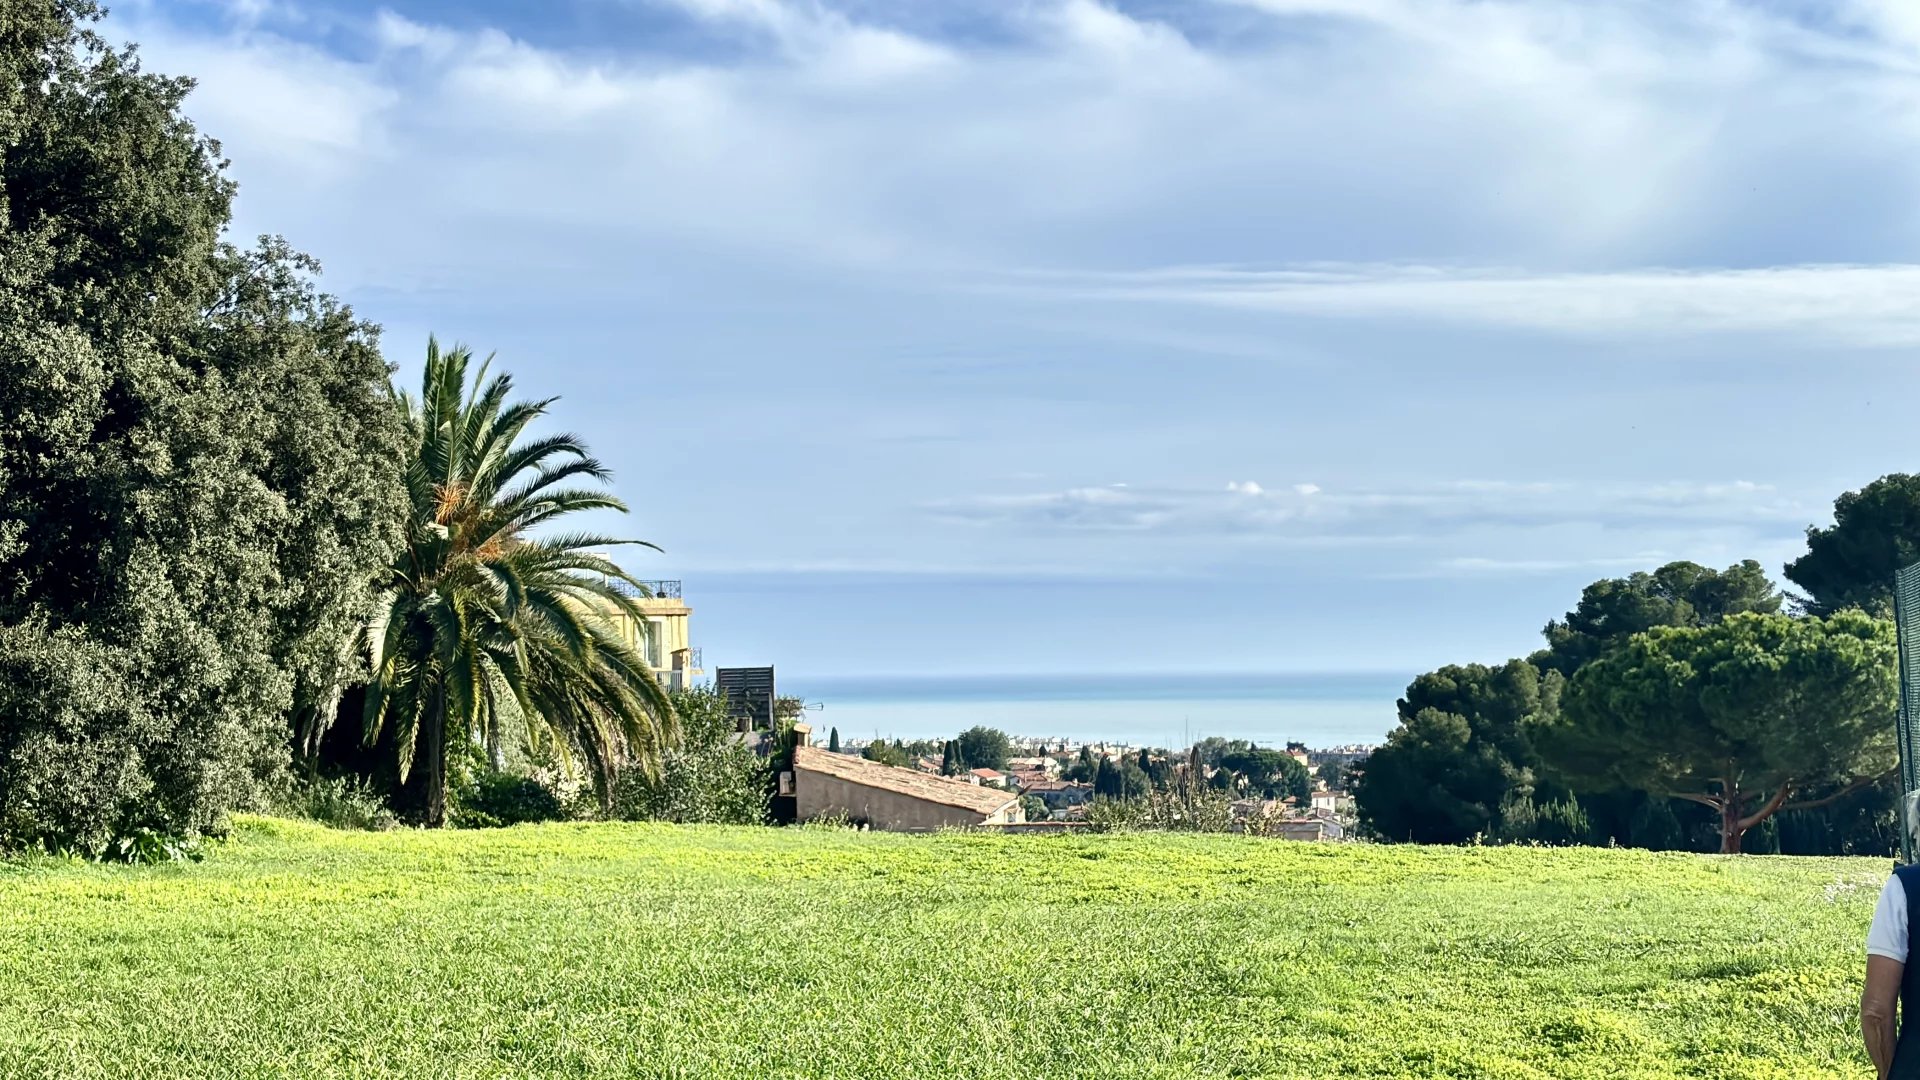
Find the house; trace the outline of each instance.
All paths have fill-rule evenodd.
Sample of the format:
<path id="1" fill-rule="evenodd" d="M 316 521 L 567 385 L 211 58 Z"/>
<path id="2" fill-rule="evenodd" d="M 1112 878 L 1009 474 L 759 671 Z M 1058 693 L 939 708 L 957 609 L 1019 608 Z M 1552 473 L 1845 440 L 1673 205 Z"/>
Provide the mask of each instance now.
<path id="1" fill-rule="evenodd" d="M 1029 790 L 1038 784 L 1050 782 L 1053 778 L 1044 770 L 1022 768 L 1017 766 L 1010 766 L 1005 778 L 1012 787 L 1022 790 Z"/>
<path id="2" fill-rule="evenodd" d="M 1048 756 L 1010 758 L 1008 762 L 1009 771 L 1015 773 L 1024 773 L 1037 772 L 1045 774 L 1046 779 L 1056 775 L 1060 769 L 1058 759 Z"/>
<path id="3" fill-rule="evenodd" d="M 1023 789 L 1023 793 L 1040 799 L 1050 811 L 1059 811 L 1084 805 L 1093 799 L 1093 785 L 1066 781 L 1049 780 L 1036 783 Z"/>
<path id="4" fill-rule="evenodd" d="M 1275 823 L 1272 827 L 1272 834 L 1285 839 L 1305 841 L 1328 841 L 1344 839 L 1344 828 L 1338 823 L 1330 819 L 1316 818 L 1288 819 Z"/>
<path id="5" fill-rule="evenodd" d="M 1337 814 L 1348 808 L 1349 800 L 1344 792 L 1329 790 L 1313 792 L 1311 796 L 1311 809 L 1316 812 L 1323 812 L 1329 814 Z"/>
<path id="6" fill-rule="evenodd" d="M 972 782 L 979 785 L 1005 788 L 1007 776 L 998 770 L 983 768 L 971 769 L 969 775 L 973 778 Z"/>
<path id="7" fill-rule="evenodd" d="M 1253 797 L 1234 800 L 1230 803 L 1230 813 L 1235 822 L 1271 817 L 1282 812 L 1282 802 L 1272 799 Z"/>
<path id="8" fill-rule="evenodd" d="M 607 612 L 627 644 L 639 652 L 662 687 L 671 690 L 691 688 L 693 678 L 702 674 L 700 651 L 689 644 L 689 624 L 691 609 L 684 601 L 681 580 L 652 580 L 639 582 L 639 589 L 624 581 L 609 581 L 615 590 L 632 599 L 642 617 L 637 620 L 623 610 L 611 609 Z"/>
<path id="9" fill-rule="evenodd" d="M 1018 797 L 1010 792 L 980 786 L 961 779 L 928 775 L 909 768 L 899 768 L 848 755 L 837 755 L 801 744 L 792 751 L 791 782 L 797 820 L 842 816 L 875 829 L 919 833 L 943 828 L 1017 823 L 1025 820 Z"/>

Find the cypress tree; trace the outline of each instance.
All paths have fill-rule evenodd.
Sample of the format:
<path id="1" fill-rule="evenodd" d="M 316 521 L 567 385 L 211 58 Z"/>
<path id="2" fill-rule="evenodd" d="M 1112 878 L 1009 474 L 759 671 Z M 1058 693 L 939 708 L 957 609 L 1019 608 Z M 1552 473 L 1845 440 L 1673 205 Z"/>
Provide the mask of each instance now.
<path id="1" fill-rule="evenodd" d="M 840 738 L 836 727 L 830 728 L 829 748 L 829 752 L 836 754 L 841 752 Z"/>

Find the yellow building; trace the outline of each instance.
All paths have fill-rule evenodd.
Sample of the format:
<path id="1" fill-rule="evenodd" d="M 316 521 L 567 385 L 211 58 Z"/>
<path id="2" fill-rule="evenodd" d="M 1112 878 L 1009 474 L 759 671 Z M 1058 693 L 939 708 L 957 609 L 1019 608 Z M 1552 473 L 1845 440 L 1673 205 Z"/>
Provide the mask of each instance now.
<path id="1" fill-rule="evenodd" d="M 624 613 L 615 613 L 614 619 L 627 643 L 642 654 L 661 686 L 668 689 L 684 689 L 691 686 L 693 678 L 703 674 L 699 650 L 691 647 L 689 635 L 690 608 L 684 603 L 681 580 L 654 580 L 641 582 L 646 592 L 640 593 L 621 583 L 615 583 L 617 588 L 633 597 L 645 617 L 638 622 Z"/>

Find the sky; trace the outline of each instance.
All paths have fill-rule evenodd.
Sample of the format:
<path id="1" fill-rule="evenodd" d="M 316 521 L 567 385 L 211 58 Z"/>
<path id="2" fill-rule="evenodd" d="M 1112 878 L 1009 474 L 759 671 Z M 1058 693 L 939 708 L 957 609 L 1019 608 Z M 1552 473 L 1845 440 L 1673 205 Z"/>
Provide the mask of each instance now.
<path id="1" fill-rule="evenodd" d="M 1747 4 L 1728 0 L 1270 0 L 935 2 L 931 0 L 118 0 L 106 32 L 139 43 L 149 68 L 199 80 L 186 111 L 222 144 L 240 188 L 235 234 L 280 233 L 326 266 L 323 284 L 377 324 L 402 381 L 416 378 L 428 334 L 490 353 L 611 466 L 632 514 L 599 525 L 665 548 L 627 559 L 638 577 L 683 579 L 707 666 L 766 663 L 811 677 L 968 673 L 1406 672 L 1527 653 L 1588 582 L 1683 558 L 1719 566 L 1754 557 L 1776 574 L 1841 492 L 1908 467 L 1920 368 L 1920 7 L 1898 0 Z"/>

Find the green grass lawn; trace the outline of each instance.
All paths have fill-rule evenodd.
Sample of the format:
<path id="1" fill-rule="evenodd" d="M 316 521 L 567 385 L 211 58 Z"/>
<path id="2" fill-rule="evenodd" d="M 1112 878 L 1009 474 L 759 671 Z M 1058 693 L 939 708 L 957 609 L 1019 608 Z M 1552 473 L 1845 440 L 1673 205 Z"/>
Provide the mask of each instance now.
<path id="1" fill-rule="evenodd" d="M 250 818 L 203 863 L 134 869 L 59 862 L 0 864 L 0 1076 L 128 1076 L 1167 1077 L 1859 1077 L 1869 1075 L 1853 1027 L 1863 936 L 1885 861 L 1723 858 L 1592 850 L 1387 848 L 1185 836 L 1009 837 L 959 834 L 913 837 L 836 831 L 561 825 L 481 832 L 359 834 Z"/>

